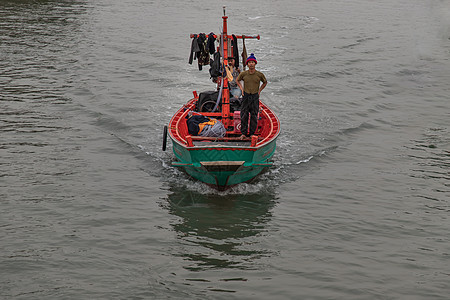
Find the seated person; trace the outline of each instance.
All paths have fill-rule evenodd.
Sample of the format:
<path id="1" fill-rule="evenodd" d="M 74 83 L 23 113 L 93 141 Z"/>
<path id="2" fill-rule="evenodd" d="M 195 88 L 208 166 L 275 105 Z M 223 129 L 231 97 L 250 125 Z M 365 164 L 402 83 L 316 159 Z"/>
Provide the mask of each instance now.
<path id="1" fill-rule="evenodd" d="M 228 81 L 230 82 L 229 83 L 230 93 L 232 97 L 238 99 L 241 97 L 242 93 L 241 89 L 237 86 L 236 80 L 240 73 L 240 69 L 235 67 L 235 61 L 234 57 L 229 57 L 228 60 L 228 66 L 226 67 L 231 75 L 233 79 Z"/>

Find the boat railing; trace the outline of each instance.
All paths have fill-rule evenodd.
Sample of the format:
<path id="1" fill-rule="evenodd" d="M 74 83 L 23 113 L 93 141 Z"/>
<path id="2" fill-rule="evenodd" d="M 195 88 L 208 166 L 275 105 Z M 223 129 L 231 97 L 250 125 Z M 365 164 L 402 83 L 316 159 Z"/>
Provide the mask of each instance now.
<path id="1" fill-rule="evenodd" d="M 175 126 L 170 128 L 171 132 L 175 139 L 183 143 L 187 143 L 186 139 L 184 137 L 188 135 L 186 122 L 185 121 L 187 114 L 194 109 L 195 105 L 195 101 L 196 99 L 195 98 L 190 100 L 187 104 L 183 105 L 173 117 L 173 121 L 169 122 L 175 125 Z M 186 132 L 181 132 L 179 131 L 183 130 Z M 180 123 L 184 121 L 184 124 Z"/>
<path id="2" fill-rule="evenodd" d="M 173 136 L 179 141 L 185 144 L 189 147 L 194 147 L 193 141 L 199 141 L 232 142 L 251 142 L 250 147 L 259 147 L 272 140 L 280 131 L 278 118 L 276 116 L 264 103 L 261 103 L 261 112 L 267 119 L 267 126 L 269 127 L 264 135 L 255 136 L 243 138 L 230 136 L 220 137 L 213 137 L 193 136 L 188 133 L 186 124 L 182 124 L 185 120 L 188 113 L 194 110 L 196 98 L 194 98 L 180 109 L 178 113 L 175 114 L 173 122 L 175 126 L 170 128 Z M 200 113 L 201 114 L 213 117 L 217 114 L 217 118 L 221 113 Z"/>
<path id="3" fill-rule="evenodd" d="M 258 141 L 258 146 L 262 145 L 267 142 L 271 140 L 276 136 L 278 135 L 280 130 L 278 118 L 276 116 L 271 110 L 267 108 L 265 104 L 261 103 L 262 105 L 261 109 L 261 113 L 265 115 L 268 119 L 268 122 L 270 126 L 269 131 L 268 129 L 268 134 L 264 136 L 264 138 L 260 141 Z"/>

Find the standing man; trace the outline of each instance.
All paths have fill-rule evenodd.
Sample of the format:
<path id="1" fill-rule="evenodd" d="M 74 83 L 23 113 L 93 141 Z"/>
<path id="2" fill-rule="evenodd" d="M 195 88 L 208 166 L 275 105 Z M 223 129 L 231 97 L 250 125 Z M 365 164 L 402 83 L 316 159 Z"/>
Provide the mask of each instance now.
<path id="1" fill-rule="evenodd" d="M 261 92 L 267 85 L 267 81 L 263 73 L 259 72 L 255 68 L 257 61 L 253 53 L 251 53 L 246 62 L 248 70 L 240 73 L 236 80 L 236 82 L 243 94 L 243 99 L 240 112 L 241 122 L 241 131 L 242 135 L 241 138 L 249 137 L 254 134 L 257 128 L 257 117 L 259 110 L 259 96 Z M 248 123 L 249 115 L 250 113 L 250 128 L 248 128 Z M 244 81 L 244 87 L 241 85 L 240 81 Z M 263 84 L 260 86 L 260 81 Z"/>

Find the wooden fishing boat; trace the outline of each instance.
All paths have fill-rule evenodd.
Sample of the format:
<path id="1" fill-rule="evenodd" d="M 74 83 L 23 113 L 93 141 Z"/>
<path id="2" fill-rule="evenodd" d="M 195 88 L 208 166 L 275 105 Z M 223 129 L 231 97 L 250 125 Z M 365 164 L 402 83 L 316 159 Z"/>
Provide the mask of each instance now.
<path id="1" fill-rule="evenodd" d="M 280 122 L 274 112 L 265 104 L 261 100 L 256 133 L 250 137 L 241 138 L 240 125 L 240 113 L 239 108 L 230 104 L 230 91 L 228 87 L 228 80 L 225 70 L 220 77 L 220 91 L 216 101 L 204 97 L 196 91 L 193 92 L 193 97 L 174 114 L 168 125 L 164 127 L 163 138 L 163 150 L 165 150 L 167 141 L 167 133 L 170 137 L 174 154 L 177 160 L 172 163 L 173 166 L 182 168 L 192 177 L 216 188 L 222 190 L 234 185 L 252 180 L 266 168 L 272 166 L 271 159 L 275 151 L 277 138 L 280 132 Z M 221 122 L 226 131 L 223 137 L 211 137 L 195 135 L 189 132 L 187 118 L 193 114 L 213 118 Z M 221 55 L 222 70 L 224 65 L 228 65 L 228 45 L 227 40 L 233 37 L 227 33 L 227 18 L 224 7 L 223 26 L 223 31 L 220 36 L 221 41 L 218 50 Z M 259 36 L 243 36 L 233 36 L 238 38 L 259 38 Z"/>

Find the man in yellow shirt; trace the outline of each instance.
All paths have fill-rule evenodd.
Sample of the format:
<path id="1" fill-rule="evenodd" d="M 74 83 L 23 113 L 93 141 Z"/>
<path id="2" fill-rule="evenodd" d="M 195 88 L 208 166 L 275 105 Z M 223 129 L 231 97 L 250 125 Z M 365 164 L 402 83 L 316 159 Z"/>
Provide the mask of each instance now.
<path id="1" fill-rule="evenodd" d="M 241 138 L 249 137 L 254 134 L 257 128 L 257 117 L 259 110 L 259 96 L 261 92 L 267 85 L 267 81 L 263 73 L 256 70 L 257 61 L 253 53 L 251 53 L 246 62 L 248 70 L 240 73 L 236 80 L 237 85 L 241 89 L 243 96 L 240 113 L 241 123 L 241 131 L 242 135 Z M 239 81 L 244 81 L 244 88 L 240 82 Z M 250 117 L 250 126 L 248 126 L 249 115 Z M 260 85 L 261 81 L 263 85 Z"/>

